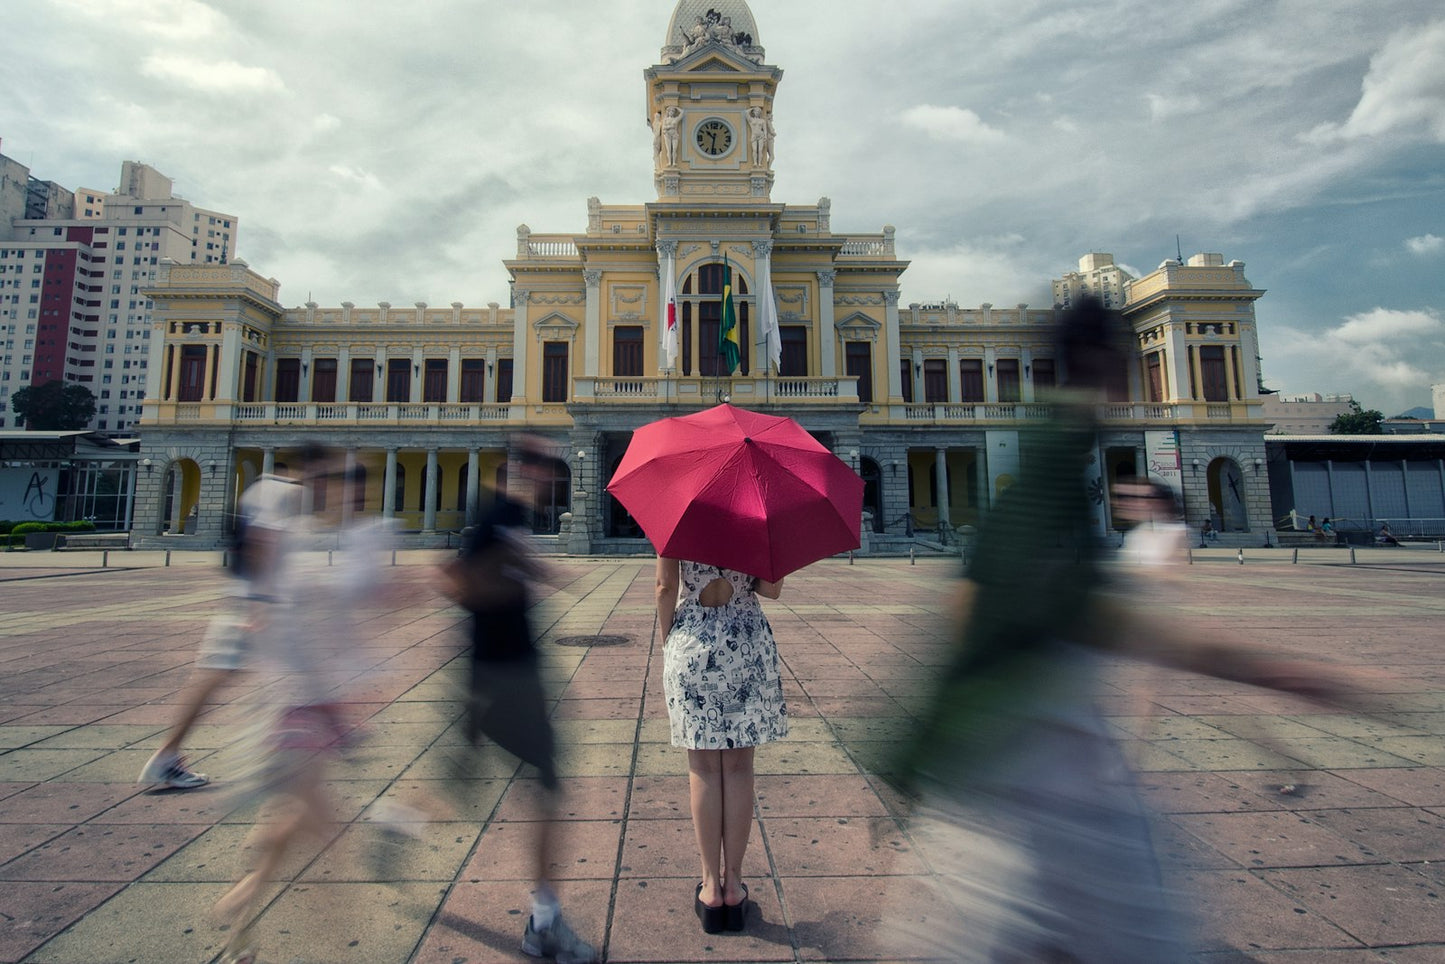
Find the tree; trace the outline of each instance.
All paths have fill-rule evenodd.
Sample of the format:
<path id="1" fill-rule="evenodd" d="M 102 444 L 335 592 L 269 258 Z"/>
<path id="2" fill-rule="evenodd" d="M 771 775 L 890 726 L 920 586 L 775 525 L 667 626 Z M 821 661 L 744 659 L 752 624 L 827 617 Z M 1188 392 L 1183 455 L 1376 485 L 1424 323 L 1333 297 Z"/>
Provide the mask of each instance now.
<path id="1" fill-rule="evenodd" d="M 1349 435 L 1382 434 L 1380 423 L 1384 416 L 1379 410 L 1363 410 L 1358 402 L 1351 400 L 1349 404 L 1351 411 L 1337 416 L 1331 424 L 1329 430 L 1331 434 Z"/>
<path id="2" fill-rule="evenodd" d="M 17 416 L 28 429 L 57 431 L 86 429 L 96 410 L 95 399 L 90 390 L 83 385 L 56 380 L 39 385 L 29 385 L 16 391 L 12 397 L 12 405 Z"/>

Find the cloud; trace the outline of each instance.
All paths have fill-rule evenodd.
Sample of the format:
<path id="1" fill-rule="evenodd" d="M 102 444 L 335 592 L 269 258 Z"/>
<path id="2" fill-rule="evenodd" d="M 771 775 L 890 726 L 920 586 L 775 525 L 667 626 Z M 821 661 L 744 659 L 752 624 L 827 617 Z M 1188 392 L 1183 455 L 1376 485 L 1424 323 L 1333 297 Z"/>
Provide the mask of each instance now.
<path id="1" fill-rule="evenodd" d="M 1378 307 L 1366 312 L 1349 316 L 1342 325 L 1325 333 L 1326 338 L 1333 339 L 1355 346 L 1364 346 L 1387 341 L 1398 340 L 1431 333 L 1445 334 L 1445 324 L 1436 312 L 1429 310 L 1404 311 Z"/>
<path id="2" fill-rule="evenodd" d="M 1203 108 L 1203 104 L 1199 97 L 1192 95 L 1187 95 L 1179 97 L 1167 97 L 1163 95 L 1148 92 L 1145 96 L 1149 106 L 1150 114 L 1152 120 L 1158 121 L 1181 115 L 1185 115 L 1197 113 Z"/>
<path id="3" fill-rule="evenodd" d="M 908 108 L 900 116 L 905 125 L 923 131 L 935 140 L 964 143 L 988 144 L 1001 142 L 1004 138 L 1003 133 L 988 126 L 973 110 L 952 106 L 939 106 L 924 104 Z"/>
<path id="4" fill-rule="evenodd" d="M 1406 239 L 1405 246 L 1413 255 L 1424 256 L 1433 255 L 1445 250 L 1445 238 L 1428 233 L 1423 235 Z"/>
<path id="5" fill-rule="evenodd" d="M 1361 97 L 1344 124 L 1325 123 L 1313 128 L 1305 137 L 1316 143 L 1382 136 L 1398 129 L 1424 126 L 1432 138 L 1445 143 L 1445 20 L 1438 20 L 1421 29 L 1406 29 L 1392 36 L 1371 60 L 1369 71 L 1364 77 Z"/>
<path id="6" fill-rule="evenodd" d="M 267 68 L 246 66 L 232 61 L 211 62 L 197 57 L 178 54 L 153 54 L 144 60 L 141 70 L 144 75 L 167 82 L 178 83 L 205 93 L 251 95 L 284 91 L 286 85 L 275 72 Z"/>

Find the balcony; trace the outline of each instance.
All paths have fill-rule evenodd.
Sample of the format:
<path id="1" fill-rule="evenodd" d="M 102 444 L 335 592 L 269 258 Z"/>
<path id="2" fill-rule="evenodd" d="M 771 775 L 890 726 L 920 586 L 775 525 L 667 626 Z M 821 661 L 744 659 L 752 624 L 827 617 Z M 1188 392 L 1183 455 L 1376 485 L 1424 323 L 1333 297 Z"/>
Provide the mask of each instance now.
<path id="1" fill-rule="evenodd" d="M 150 424 L 213 423 L 244 425 L 288 425 L 320 427 L 350 425 L 377 427 L 384 426 L 466 424 L 481 422 L 505 422 L 512 406 L 506 404 L 436 403 L 278 403 L 274 402 L 231 404 L 202 402 L 190 403 L 158 404 L 152 414 L 149 404 L 145 421 Z"/>
<path id="2" fill-rule="evenodd" d="M 1096 416 L 1101 423 L 1180 422 L 1232 423 L 1257 422 L 1261 420 L 1258 400 L 1221 403 L 1187 402 L 1160 403 L 1128 402 L 1097 405 Z M 929 404 L 907 404 L 893 408 L 895 419 L 900 417 L 904 422 L 949 425 L 1004 422 L 1015 423 L 1040 421 L 1051 417 L 1051 405 L 1036 403 L 933 403 Z"/>
<path id="3" fill-rule="evenodd" d="M 782 402 L 790 404 L 832 403 L 837 404 L 858 404 L 856 377 L 769 377 L 641 376 L 637 377 L 591 376 L 574 379 L 574 401 L 581 403 L 657 405 L 711 405 L 727 399 L 743 407 Z"/>

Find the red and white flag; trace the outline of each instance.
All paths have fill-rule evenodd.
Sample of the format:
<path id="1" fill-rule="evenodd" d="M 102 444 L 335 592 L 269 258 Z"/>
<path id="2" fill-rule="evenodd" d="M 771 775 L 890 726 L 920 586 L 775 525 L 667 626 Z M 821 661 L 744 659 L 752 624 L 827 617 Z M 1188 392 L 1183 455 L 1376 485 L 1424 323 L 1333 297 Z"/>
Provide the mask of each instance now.
<path id="1" fill-rule="evenodd" d="M 670 250 L 665 257 L 663 267 L 663 288 L 661 324 L 662 330 L 662 339 L 660 356 L 661 368 L 666 371 L 674 370 L 679 352 L 679 338 L 676 301 L 675 271 L 673 255 Z"/>

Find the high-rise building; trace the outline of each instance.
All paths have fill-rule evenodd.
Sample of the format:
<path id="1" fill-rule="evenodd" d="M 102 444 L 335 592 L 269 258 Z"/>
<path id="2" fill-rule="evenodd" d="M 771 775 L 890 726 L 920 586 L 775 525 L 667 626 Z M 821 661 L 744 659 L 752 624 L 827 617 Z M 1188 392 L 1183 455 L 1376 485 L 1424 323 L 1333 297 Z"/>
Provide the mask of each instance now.
<path id="1" fill-rule="evenodd" d="M 235 248 L 239 222 L 235 216 L 200 208 L 173 194 L 171 180 L 146 164 L 124 161 L 118 190 L 105 194 L 88 188 L 75 192 L 31 176 L 26 166 L 0 155 L 0 428 L 19 427 L 10 399 L 18 389 L 59 379 L 84 385 L 96 398 L 97 411 L 91 427 L 112 436 L 134 434 L 140 417 L 151 334 L 151 302 L 141 291 L 154 281 L 161 260 L 190 264 L 223 264 Z"/>
<path id="2" fill-rule="evenodd" d="M 1093 252 L 1083 256 L 1079 261 L 1078 270 L 1066 274 L 1052 282 L 1054 304 L 1062 308 L 1068 308 L 1084 295 L 1093 295 L 1099 298 L 1107 308 L 1121 308 L 1125 303 L 1128 283 L 1134 280 L 1132 275 L 1114 263 L 1113 254 Z"/>

